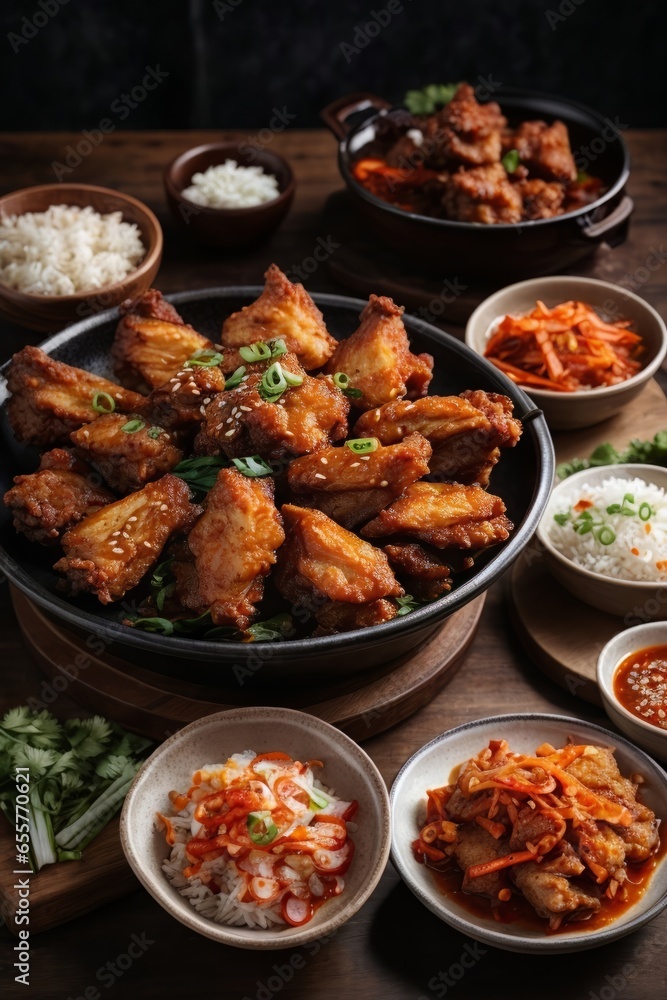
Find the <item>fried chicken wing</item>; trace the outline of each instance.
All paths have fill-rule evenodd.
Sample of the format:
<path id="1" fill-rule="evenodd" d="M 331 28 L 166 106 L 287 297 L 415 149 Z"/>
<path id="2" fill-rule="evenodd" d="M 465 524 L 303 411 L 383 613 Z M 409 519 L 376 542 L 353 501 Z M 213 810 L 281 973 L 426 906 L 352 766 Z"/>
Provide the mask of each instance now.
<path id="1" fill-rule="evenodd" d="M 121 318 L 116 331 L 112 352 L 115 372 L 124 384 L 140 389 L 150 389 L 164 384 L 196 351 L 214 348 L 212 341 L 196 332 L 192 327 L 186 324 L 172 305 L 163 299 L 161 293 L 154 289 L 150 289 L 138 299 L 125 301 L 120 307 Z"/>
<path id="2" fill-rule="evenodd" d="M 199 614 L 209 610 L 214 624 L 232 626 L 242 630 L 248 627 L 256 613 L 255 605 L 262 599 L 264 587 L 263 579 L 276 561 L 276 552 L 285 539 L 281 518 L 274 504 L 272 480 L 249 478 L 232 469 L 222 469 L 208 495 L 204 512 L 190 532 L 187 543 L 191 559 L 174 561 L 172 570 L 177 579 L 176 596 L 183 606 Z"/>
<path id="3" fill-rule="evenodd" d="M 502 500 L 477 486 L 469 486 L 453 483 L 436 483 L 418 482 L 408 487 L 403 494 L 360 531 L 364 537 L 373 538 L 399 534 L 433 545 L 438 548 L 482 549 L 507 539 L 513 526 L 505 514 L 506 509 Z"/>
<path id="4" fill-rule="evenodd" d="M 486 486 L 492 469 L 499 457 L 499 448 L 514 447 L 522 431 L 521 423 L 512 416 L 513 407 L 511 401 L 505 396 L 477 390 L 450 397 L 428 396 L 413 402 L 397 401 L 363 414 L 356 423 L 352 434 L 360 436 L 375 436 L 386 445 L 403 439 L 406 435 L 417 432 L 427 438 L 433 447 L 433 455 L 429 462 L 430 470 L 443 478 L 467 484 L 476 483 Z"/>
<path id="5" fill-rule="evenodd" d="M 45 545 L 55 545 L 66 531 L 88 515 L 112 502 L 115 498 L 113 494 L 97 483 L 99 479 L 90 467 L 76 458 L 70 450 L 58 448 L 42 455 L 40 465 L 35 473 L 14 477 L 14 486 L 4 494 L 4 503 L 12 511 L 14 528 L 24 534 L 32 541 Z"/>
<path id="6" fill-rule="evenodd" d="M 268 459 L 283 459 L 319 450 L 346 436 L 349 402 L 329 379 L 307 375 L 293 354 L 287 353 L 278 360 L 285 371 L 302 378 L 301 384 L 286 389 L 276 402 L 266 401 L 260 394 L 261 372 L 253 372 L 246 375 L 238 388 L 228 390 L 215 397 L 206 408 L 201 430 L 195 442 L 195 449 L 198 454 L 224 454 L 231 458 L 257 454 Z"/>
<path id="7" fill-rule="evenodd" d="M 523 215 L 530 220 L 549 218 L 561 214 L 565 195 L 565 189 L 561 184 L 554 182 L 548 182 L 540 178 L 533 178 L 521 182 L 517 186 L 523 202 Z"/>
<path id="8" fill-rule="evenodd" d="M 367 604 L 355 604 L 332 602 L 328 602 L 315 611 L 315 618 L 319 624 L 312 635 L 319 636 L 328 635 L 370 627 L 392 620 L 398 614 L 398 606 L 391 600 L 381 599 Z"/>
<path id="9" fill-rule="evenodd" d="M 289 350 L 295 352 L 306 371 L 321 367 L 332 354 L 336 346 L 336 340 L 328 333 L 321 313 L 302 284 L 293 284 L 276 265 L 272 264 L 266 272 L 264 290 L 256 301 L 228 317 L 222 326 L 222 345 L 227 348 L 236 348 L 256 342 L 283 337 Z"/>
<path id="10" fill-rule="evenodd" d="M 501 131 L 507 123 L 498 104 L 494 102 L 481 104 L 477 101 L 474 90 L 469 84 L 462 83 L 449 103 L 438 113 L 428 118 L 425 127 L 425 137 L 435 149 L 427 161 L 428 166 L 441 167 L 460 164 L 474 166 L 497 163 L 500 159 L 502 146 Z"/>
<path id="11" fill-rule="evenodd" d="M 340 526 L 319 511 L 299 507 L 292 504 L 284 504 L 282 510 L 286 533 L 286 542 L 280 550 L 274 580 L 280 594 L 295 605 L 321 607 L 324 600 L 361 605 L 366 605 L 385 597 L 402 596 L 403 590 L 392 573 L 386 554 Z"/>
<path id="12" fill-rule="evenodd" d="M 513 148 L 518 151 L 521 162 L 537 175 L 547 181 L 555 181 L 566 184 L 576 180 L 577 170 L 571 149 L 567 127 L 562 121 L 556 120 L 550 125 L 538 120 L 524 122 L 512 133 L 502 139 L 507 149 Z"/>
<path id="13" fill-rule="evenodd" d="M 398 444 L 387 446 L 378 445 L 375 451 L 367 455 L 358 455 L 348 447 L 328 448 L 314 454 L 304 456 L 291 462 L 288 471 L 288 484 L 301 505 L 317 508 L 346 528 L 352 528 L 374 516 L 406 487 L 428 473 L 431 447 L 427 440 L 419 434 L 411 434 Z"/>
<path id="14" fill-rule="evenodd" d="M 120 414 L 114 412 L 100 417 L 69 435 L 79 455 L 97 469 L 109 485 L 120 494 L 141 488 L 148 482 L 158 478 L 173 469 L 184 457 L 184 452 L 174 443 L 172 435 L 158 425 L 152 425 L 136 415 Z"/>
<path id="15" fill-rule="evenodd" d="M 508 179 L 505 169 L 499 162 L 492 164 L 450 174 L 444 189 L 443 204 L 448 218 L 458 221 L 489 224 L 496 223 L 517 223 L 521 221 L 523 204 L 520 192 Z"/>
<path id="16" fill-rule="evenodd" d="M 360 317 L 360 326 L 352 336 L 340 342 L 326 365 L 325 373 L 332 375 L 341 371 L 349 376 L 352 386 L 361 392 L 362 396 L 354 399 L 354 406 L 366 410 L 405 396 L 414 399 L 425 395 L 432 377 L 433 359 L 429 354 L 415 355 L 411 353 L 409 341 L 402 319 L 404 308 L 395 305 L 390 297 L 371 295 Z"/>
<path id="17" fill-rule="evenodd" d="M 225 375 L 220 367 L 193 366 L 183 368 L 174 373 L 168 381 L 151 391 L 146 401 L 145 412 L 157 423 L 166 429 L 186 434 L 197 430 L 203 420 L 206 407 L 225 388 Z"/>
<path id="18" fill-rule="evenodd" d="M 544 870 L 535 862 L 528 862 L 513 866 L 510 870 L 510 878 L 535 910 L 539 916 L 550 920 L 551 927 L 556 929 L 565 918 L 571 921 L 585 919 L 600 908 L 600 899 L 591 892 L 570 882 L 567 877 Z"/>
<path id="19" fill-rule="evenodd" d="M 190 490 L 181 479 L 168 473 L 160 479 L 86 517 L 66 533 L 61 541 L 66 555 L 55 564 L 54 569 L 67 577 L 60 585 L 71 595 L 87 592 L 95 593 L 103 605 L 119 600 L 138 583 L 157 560 L 165 544 L 174 533 L 187 531 L 200 510 L 190 503 Z"/>
<path id="20" fill-rule="evenodd" d="M 403 543 L 384 546 L 384 551 L 389 558 L 390 564 L 408 593 L 422 601 L 432 601 L 450 591 L 452 586 L 451 568 L 438 553 L 430 551 L 417 543 Z"/>
<path id="21" fill-rule="evenodd" d="M 125 413 L 140 409 L 145 398 L 101 377 L 55 360 L 36 347 L 27 346 L 12 357 L 7 374 L 7 385 L 12 394 L 8 402 L 9 420 L 17 440 L 39 447 L 51 447 L 58 444 L 68 444 L 70 432 L 96 419 L 98 414 L 93 408 L 95 393 L 106 393 L 113 399 L 116 410 Z"/>

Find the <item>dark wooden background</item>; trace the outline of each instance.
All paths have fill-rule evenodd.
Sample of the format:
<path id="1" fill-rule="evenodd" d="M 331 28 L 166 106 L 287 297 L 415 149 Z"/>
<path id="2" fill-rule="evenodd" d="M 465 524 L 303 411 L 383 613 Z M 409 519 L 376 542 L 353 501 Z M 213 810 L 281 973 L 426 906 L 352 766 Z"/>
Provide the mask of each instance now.
<path id="1" fill-rule="evenodd" d="M 5 931 L 0 932 L 1 991 L 6 999 L 29 995 L 56 1000 L 114 995 L 145 1000 L 198 996 L 266 1000 L 273 996 L 323 1000 L 362 996 L 387 1000 L 422 1000 L 450 996 L 462 1000 L 538 996 L 543 1000 L 611 1000 L 615 998 L 662 1000 L 667 993 L 667 912 L 640 932 L 602 949 L 565 957 L 518 956 L 478 946 L 438 921 L 415 900 L 389 865 L 376 892 L 356 917 L 329 940 L 291 952 L 251 953 L 226 948 L 193 934 L 169 917 L 142 889 L 88 916 L 31 938 L 31 993 L 13 983 L 14 939 Z M 165 292 L 222 284 L 258 282 L 266 265 L 274 259 L 285 271 L 311 255 L 317 236 L 325 236 L 319 221 L 325 197 L 339 186 L 332 138 L 321 132 L 286 131 L 274 144 L 295 166 L 299 189 L 292 214 L 268 246 L 245 256 L 216 256 L 189 243 L 172 225 L 166 214 L 161 185 L 161 169 L 172 156 L 189 146 L 220 137 L 220 133 L 137 132 L 113 134 L 76 169 L 72 179 L 120 188 L 146 201 L 157 212 L 165 229 L 166 251 L 158 285 Z M 405 759 L 437 733 L 470 720 L 507 712 L 542 711 L 577 716 L 606 726 L 605 714 L 544 679 L 523 653 L 508 624 L 501 583 L 491 590 L 478 633 L 465 664 L 449 686 L 415 717 L 364 744 L 389 785 Z M 624 282 L 664 312 L 667 307 L 667 272 L 664 265 L 666 133 L 634 132 L 628 136 L 634 160 L 630 191 L 637 205 L 628 242 L 612 252 L 604 247 L 594 262 L 581 269 L 608 280 Z M 53 179 L 50 165 L 77 136 L 64 134 L 0 134 L 0 192 Z M 0 625 L 0 710 L 39 695 L 41 676 L 22 646 L 3 586 Z M 0 329 L 2 358 L 28 341 L 36 343 L 42 338 L 7 325 Z M 310 290 L 337 291 L 322 265 L 306 282 Z M 63 716 L 78 709 L 62 695 L 52 708 Z M 139 958 L 124 959 L 134 935 L 144 942 Z M 467 952 L 473 964 L 458 981 L 461 956 Z"/>

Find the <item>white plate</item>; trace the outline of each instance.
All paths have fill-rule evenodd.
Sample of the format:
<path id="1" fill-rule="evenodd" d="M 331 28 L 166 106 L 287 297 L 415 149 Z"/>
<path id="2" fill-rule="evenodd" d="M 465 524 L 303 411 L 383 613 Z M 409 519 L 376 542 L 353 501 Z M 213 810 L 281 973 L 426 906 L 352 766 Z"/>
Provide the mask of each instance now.
<path id="1" fill-rule="evenodd" d="M 437 886 L 431 870 L 415 860 L 411 847 L 425 814 L 426 790 L 448 784 L 452 769 L 485 747 L 490 739 L 506 739 L 513 751 L 532 753 L 544 741 L 560 748 L 571 738 L 576 742 L 614 747 L 621 772 L 625 775 L 639 772 L 645 779 L 640 798 L 661 817 L 667 819 L 667 774 L 649 757 L 626 740 L 598 726 L 567 717 L 542 714 L 516 714 L 475 721 L 446 732 L 425 745 L 406 762 L 395 779 L 390 795 L 392 818 L 392 862 L 409 888 L 426 907 L 447 924 L 476 940 L 504 950 L 525 953 L 552 953 L 581 951 L 607 944 L 635 930 L 659 914 L 667 904 L 667 859 L 663 857 L 641 899 L 625 911 L 611 924 L 596 930 L 587 930 L 585 922 L 572 925 L 572 929 L 552 935 L 497 922 L 491 917 L 478 917 L 441 892 Z"/>

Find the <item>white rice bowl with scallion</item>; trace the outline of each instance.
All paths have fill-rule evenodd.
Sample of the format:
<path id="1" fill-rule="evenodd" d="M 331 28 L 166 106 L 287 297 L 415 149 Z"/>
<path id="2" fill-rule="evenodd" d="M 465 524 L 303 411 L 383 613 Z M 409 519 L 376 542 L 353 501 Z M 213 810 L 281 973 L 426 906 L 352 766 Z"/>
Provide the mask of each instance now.
<path id="1" fill-rule="evenodd" d="M 557 551 L 579 567 L 600 575 L 631 581 L 658 583 L 667 581 L 667 496 L 664 490 L 639 478 L 627 479 L 611 475 L 597 484 L 582 483 L 560 486 L 548 505 L 541 528 Z"/>

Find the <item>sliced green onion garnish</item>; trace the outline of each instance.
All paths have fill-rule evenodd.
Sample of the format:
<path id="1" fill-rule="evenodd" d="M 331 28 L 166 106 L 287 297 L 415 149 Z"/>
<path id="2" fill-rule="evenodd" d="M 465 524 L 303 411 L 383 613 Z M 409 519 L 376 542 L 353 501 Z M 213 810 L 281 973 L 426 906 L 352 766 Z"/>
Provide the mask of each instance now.
<path id="1" fill-rule="evenodd" d="M 104 391 L 97 391 L 92 398 L 92 409 L 96 412 L 102 414 L 110 413 L 114 411 L 116 406 L 115 401 L 111 395 Z"/>
<path id="2" fill-rule="evenodd" d="M 258 389 L 260 395 L 266 402 L 276 402 L 282 395 L 288 387 L 294 387 L 302 384 L 303 377 L 284 370 L 279 362 L 275 362 L 266 371 L 263 376 Z"/>
<path id="3" fill-rule="evenodd" d="M 343 372 L 338 372 L 334 374 L 333 379 L 334 385 L 347 396 L 353 398 L 358 398 L 362 396 L 361 390 L 352 387 L 349 376 Z"/>
<path id="4" fill-rule="evenodd" d="M 148 436 L 153 439 L 157 439 L 162 432 L 162 428 L 155 425 L 150 428 L 147 432 Z"/>
<path id="5" fill-rule="evenodd" d="M 372 437 L 370 438 L 350 439 L 345 441 L 345 446 L 347 447 L 356 454 L 369 454 L 377 450 L 379 443 L 377 438 Z"/>
<path id="6" fill-rule="evenodd" d="M 554 519 L 559 525 L 564 526 L 569 522 L 570 516 L 569 512 L 563 512 L 561 513 L 557 513 L 554 515 Z"/>
<path id="7" fill-rule="evenodd" d="M 278 829 L 272 819 L 270 811 L 250 812 L 247 818 L 247 827 L 250 839 L 256 844 L 262 846 L 268 845 L 275 839 L 278 833 Z"/>
<path id="8" fill-rule="evenodd" d="M 651 506 L 646 502 L 642 502 L 639 508 L 638 514 L 639 518 L 643 521 L 648 521 L 652 515 L 653 511 Z"/>
<path id="9" fill-rule="evenodd" d="M 234 458 L 232 461 L 238 471 L 244 475 L 251 478 L 263 476 L 272 474 L 272 468 L 258 455 L 241 458 Z"/>
<path id="10" fill-rule="evenodd" d="M 600 528 L 597 536 L 600 543 L 604 545 L 610 545 L 615 541 L 616 535 L 612 528 L 608 525 L 605 525 Z"/>
<path id="11" fill-rule="evenodd" d="M 262 341 L 258 341 L 250 345 L 244 345 L 239 348 L 239 354 L 244 360 L 250 363 L 269 359 L 272 355 L 271 347 Z"/>
<path id="12" fill-rule="evenodd" d="M 144 618 L 137 618 L 132 621 L 132 625 L 146 631 L 159 633 L 168 636 L 174 634 L 174 623 L 168 619 L 160 617 L 146 617 Z"/>
<path id="13" fill-rule="evenodd" d="M 223 360 L 223 355 L 219 352 L 209 349 L 202 349 L 195 352 L 193 356 L 185 362 L 185 367 L 191 367 L 195 366 L 206 367 L 214 367 L 220 365 Z"/>
<path id="14" fill-rule="evenodd" d="M 420 603 L 410 595 L 408 594 L 403 597 L 396 598 L 396 603 L 400 606 L 396 616 L 403 616 L 420 607 Z"/>
<path id="15" fill-rule="evenodd" d="M 519 165 L 520 161 L 520 156 L 517 149 L 512 149 L 502 157 L 501 162 L 507 173 L 514 173 Z"/>
<path id="16" fill-rule="evenodd" d="M 271 357 L 277 358 L 287 353 L 287 347 L 283 338 L 277 338 L 269 342 L 271 349 Z"/>
<path id="17" fill-rule="evenodd" d="M 309 808 L 313 811 L 318 811 L 323 809 L 329 804 L 329 800 L 319 793 L 317 789 L 314 788 L 310 790 L 310 797 Z"/>
<path id="18" fill-rule="evenodd" d="M 121 427 L 121 431 L 129 434 L 133 434 L 143 429 L 146 425 L 144 421 L 140 419 L 134 419 L 129 421 Z"/>
<path id="19" fill-rule="evenodd" d="M 229 390 L 235 388 L 240 384 L 242 379 L 245 374 L 246 370 L 245 366 L 241 366 L 235 370 L 232 375 L 227 378 L 225 382 L 225 390 Z"/>

